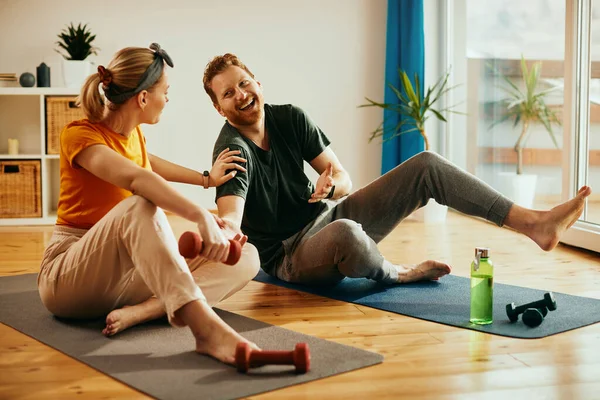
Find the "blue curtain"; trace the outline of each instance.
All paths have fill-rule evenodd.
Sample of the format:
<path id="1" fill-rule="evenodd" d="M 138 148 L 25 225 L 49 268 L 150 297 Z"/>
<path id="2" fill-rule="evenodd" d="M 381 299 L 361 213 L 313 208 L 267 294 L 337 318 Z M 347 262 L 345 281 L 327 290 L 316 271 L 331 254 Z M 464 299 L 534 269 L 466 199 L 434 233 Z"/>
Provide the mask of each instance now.
<path id="1" fill-rule="evenodd" d="M 425 53 L 424 53 L 423 0 L 388 0 L 386 51 L 385 80 L 385 103 L 392 103 L 397 101 L 397 97 L 388 86 L 388 82 L 399 88 L 400 84 L 398 73 L 398 68 L 406 71 L 414 86 L 414 73 L 418 74 L 420 80 L 421 88 L 425 87 L 424 72 Z M 382 157 L 382 175 L 414 155 L 424 150 L 424 142 L 418 131 L 413 131 L 384 142 Z M 398 124 L 400 117 L 392 111 L 384 110 L 385 128 L 391 130 Z M 410 129 L 415 126 L 404 125 L 402 129 Z M 393 133 L 389 131 L 384 139 Z"/>

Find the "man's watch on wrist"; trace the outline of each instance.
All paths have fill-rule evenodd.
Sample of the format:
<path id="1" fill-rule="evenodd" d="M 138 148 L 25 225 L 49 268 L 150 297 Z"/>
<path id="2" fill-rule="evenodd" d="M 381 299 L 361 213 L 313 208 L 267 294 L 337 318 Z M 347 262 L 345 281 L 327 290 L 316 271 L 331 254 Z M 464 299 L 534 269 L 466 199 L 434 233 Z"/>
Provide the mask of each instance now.
<path id="1" fill-rule="evenodd" d="M 209 187 L 209 171 L 205 170 L 203 173 L 203 187 L 206 189 L 210 188 Z"/>
<path id="2" fill-rule="evenodd" d="M 326 199 L 331 199 L 333 197 L 335 189 L 335 185 L 333 185 L 330 191 L 326 197 Z"/>

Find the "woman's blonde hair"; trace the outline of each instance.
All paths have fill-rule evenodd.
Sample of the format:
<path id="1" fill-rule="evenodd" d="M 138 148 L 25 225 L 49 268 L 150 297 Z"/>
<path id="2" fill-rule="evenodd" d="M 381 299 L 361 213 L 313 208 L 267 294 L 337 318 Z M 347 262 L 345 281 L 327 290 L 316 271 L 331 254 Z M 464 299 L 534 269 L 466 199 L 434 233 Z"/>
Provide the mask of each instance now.
<path id="1" fill-rule="evenodd" d="M 116 104 L 107 99 L 107 97 L 99 92 L 99 85 L 102 83 L 104 93 L 110 89 L 111 85 L 115 85 L 122 91 L 131 91 L 136 89 L 150 65 L 155 61 L 156 53 L 151 48 L 129 47 L 121 50 L 116 53 L 106 68 L 102 66 L 98 66 L 98 72 L 94 73 L 88 77 L 83 85 L 79 96 L 77 102 L 84 112 L 86 116 L 90 121 L 95 122 L 101 121 L 104 117 L 107 109 L 114 111 L 118 109 L 122 103 Z M 150 87 L 145 90 L 150 90 L 161 80 L 159 79 Z"/>

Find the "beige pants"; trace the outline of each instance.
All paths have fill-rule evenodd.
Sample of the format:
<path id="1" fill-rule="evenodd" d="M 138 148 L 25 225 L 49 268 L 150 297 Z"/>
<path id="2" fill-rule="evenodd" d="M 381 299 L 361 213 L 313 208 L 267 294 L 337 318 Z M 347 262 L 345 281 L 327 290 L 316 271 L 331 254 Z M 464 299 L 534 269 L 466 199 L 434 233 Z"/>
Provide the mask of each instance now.
<path id="1" fill-rule="evenodd" d="M 38 279 L 38 287 L 42 301 L 48 310 L 56 316 L 67 318 L 94 318 L 104 316 L 112 310 L 141 303 L 155 295 L 162 303 L 171 324 L 181 325 L 181 321 L 174 319 L 174 314 L 180 307 L 194 300 L 203 300 L 212 306 L 243 288 L 257 274 L 260 264 L 258 254 L 254 246 L 248 243 L 243 247 L 241 260 L 233 266 L 198 258 L 185 260 L 178 252 L 177 241 L 163 211 L 142 197 L 134 195 L 122 201 L 89 230 L 57 226 L 44 254 Z"/>

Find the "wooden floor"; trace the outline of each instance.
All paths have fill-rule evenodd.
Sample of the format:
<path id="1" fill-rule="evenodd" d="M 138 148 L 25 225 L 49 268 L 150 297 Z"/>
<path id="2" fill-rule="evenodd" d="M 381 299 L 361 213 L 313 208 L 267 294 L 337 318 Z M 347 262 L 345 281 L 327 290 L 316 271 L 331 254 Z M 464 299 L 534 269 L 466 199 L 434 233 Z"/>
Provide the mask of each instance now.
<path id="1" fill-rule="evenodd" d="M 454 399 L 600 399 L 600 323 L 538 340 L 511 339 L 433 323 L 251 281 L 245 289 L 220 305 L 224 309 L 303 333 L 377 352 L 385 356 L 385 361 L 379 365 L 253 397 L 257 399 L 377 399 L 381 398 Z M 394 262 L 416 262 L 430 257 L 450 262 L 456 275 L 467 276 L 474 246 L 489 246 L 496 266 L 496 282 L 512 284 L 577 295 L 600 298 L 600 259 L 597 255 L 561 245 L 551 253 L 544 253 L 526 238 L 507 229 L 500 229 L 487 223 L 452 213 L 444 225 L 427 225 L 407 219 L 380 246 L 384 255 Z M 0 399 L 138 399 L 146 396 L 0 323 Z M 51 227 L 24 227 L 20 228 L 0 228 L 0 276 L 36 272 L 45 246 L 51 234 Z M 191 226 L 187 222 L 171 217 L 176 234 Z"/>

